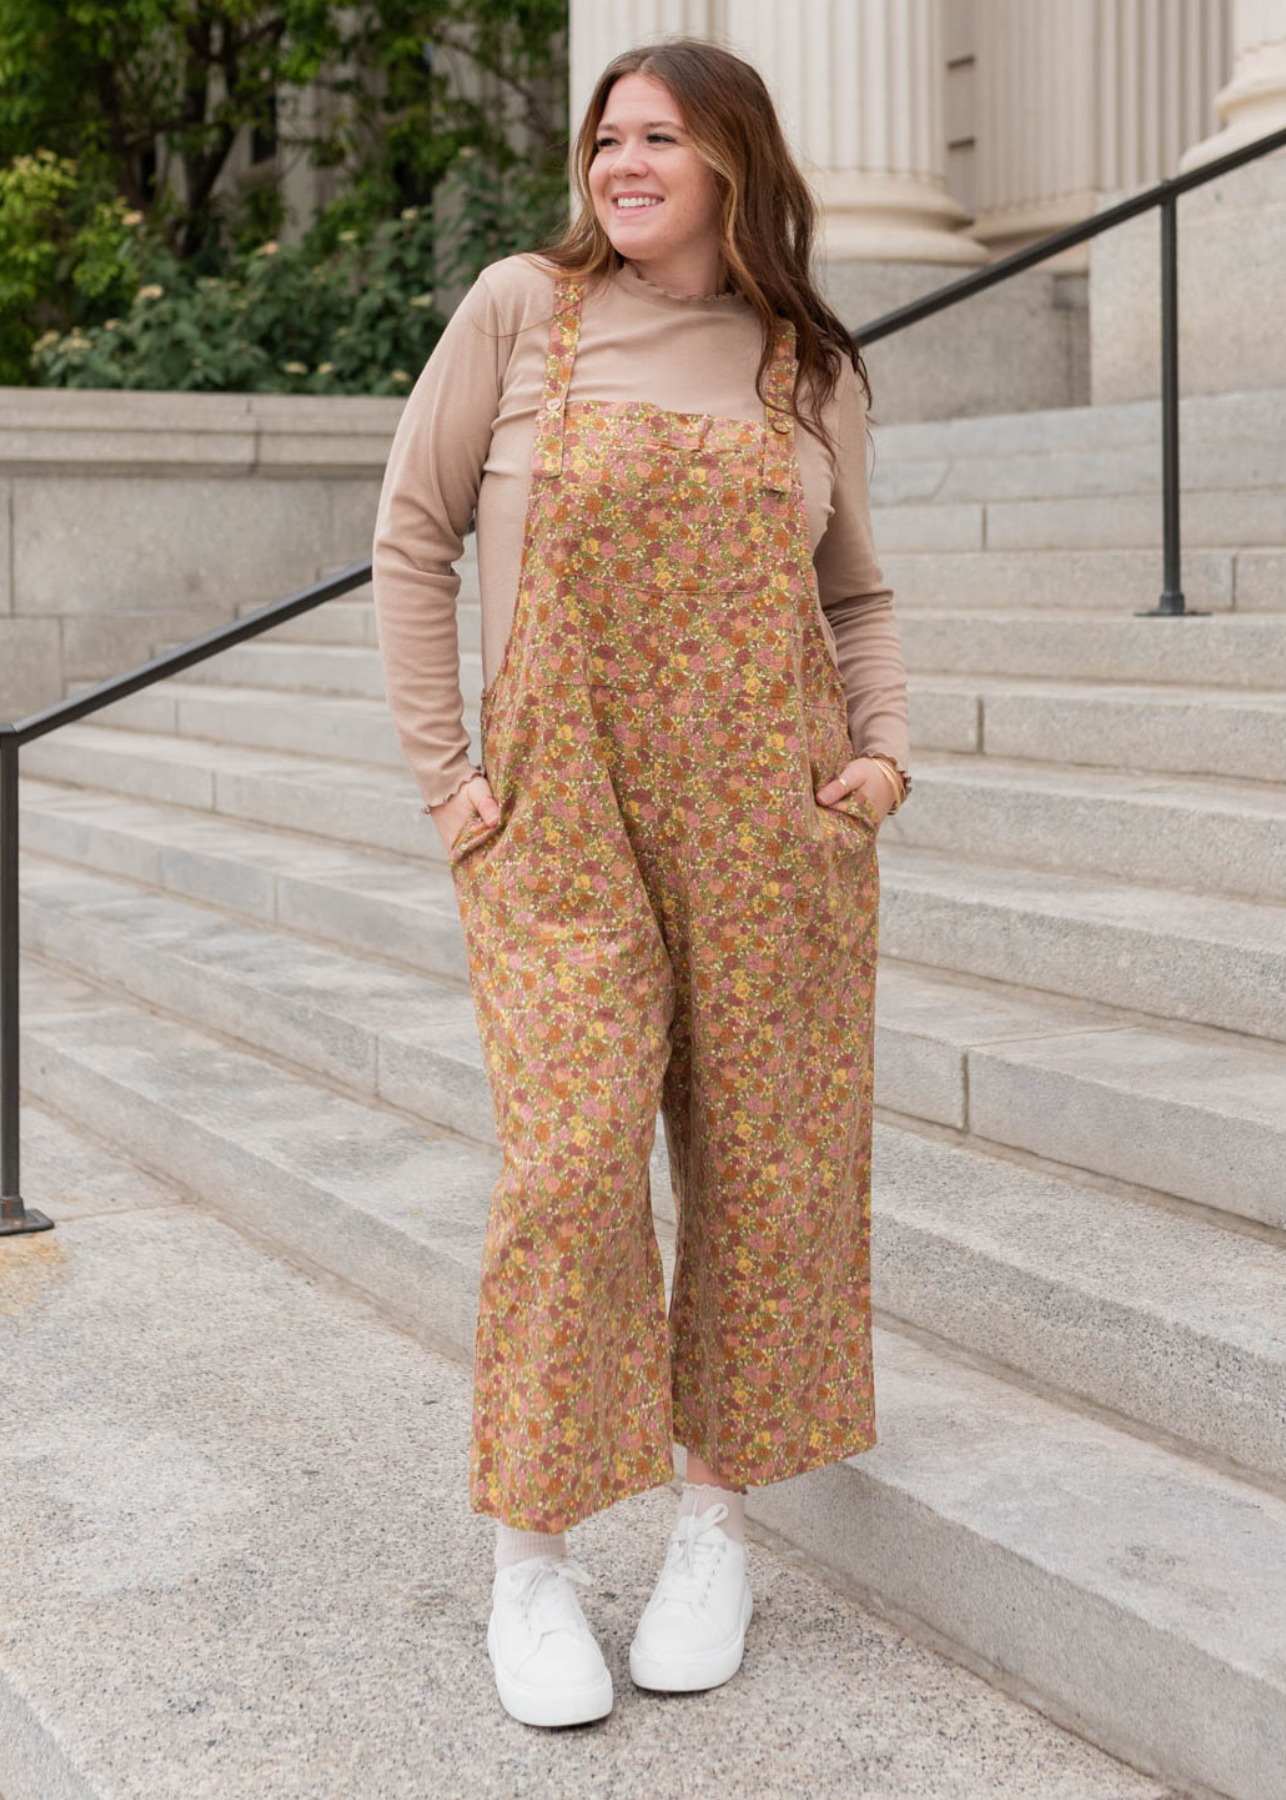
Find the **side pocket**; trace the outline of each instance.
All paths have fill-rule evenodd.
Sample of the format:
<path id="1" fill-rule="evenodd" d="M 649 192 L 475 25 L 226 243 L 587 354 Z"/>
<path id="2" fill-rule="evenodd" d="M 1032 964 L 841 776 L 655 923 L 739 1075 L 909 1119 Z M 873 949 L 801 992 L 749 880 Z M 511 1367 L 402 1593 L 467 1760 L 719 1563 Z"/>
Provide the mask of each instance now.
<path id="1" fill-rule="evenodd" d="M 466 820 L 447 850 L 448 867 L 454 869 L 469 852 L 494 836 L 500 831 L 504 821 L 503 811 L 496 821 L 488 824 L 476 810 Z"/>
<path id="2" fill-rule="evenodd" d="M 877 836 L 882 820 L 873 804 L 861 793 L 855 790 L 842 796 L 839 800 L 829 805 L 816 801 L 817 809 L 822 813 L 842 815 L 845 829 L 852 823 L 858 826 L 864 842 L 873 841 Z"/>

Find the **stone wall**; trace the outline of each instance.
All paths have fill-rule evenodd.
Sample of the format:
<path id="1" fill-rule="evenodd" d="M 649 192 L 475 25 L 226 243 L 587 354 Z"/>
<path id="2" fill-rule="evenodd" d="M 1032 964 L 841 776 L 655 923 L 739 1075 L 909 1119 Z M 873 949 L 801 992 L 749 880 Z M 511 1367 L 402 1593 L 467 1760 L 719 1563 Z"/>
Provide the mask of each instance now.
<path id="1" fill-rule="evenodd" d="M 264 603 L 369 554 L 382 475 L 403 398 L 211 395 L 0 388 L 0 719 L 15 719 L 66 695 L 73 683 L 100 679 L 136 665 L 162 645 L 232 618 L 245 603 Z"/>

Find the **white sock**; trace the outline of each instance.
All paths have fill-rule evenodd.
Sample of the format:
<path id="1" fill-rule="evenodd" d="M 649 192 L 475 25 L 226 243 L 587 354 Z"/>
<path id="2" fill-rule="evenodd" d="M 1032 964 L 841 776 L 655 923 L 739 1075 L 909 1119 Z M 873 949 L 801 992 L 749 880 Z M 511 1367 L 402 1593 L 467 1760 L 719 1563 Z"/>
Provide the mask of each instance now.
<path id="1" fill-rule="evenodd" d="M 496 1571 L 518 1561 L 544 1553 L 567 1554 L 566 1532 L 547 1533 L 510 1527 L 498 1520 L 494 1556 Z"/>
<path id="2" fill-rule="evenodd" d="M 745 1544 L 745 1510 L 746 1496 L 744 1492 L 724 1488 L 711 1484 L 693 1484 L 685 1480 L 678 1510 L 679 1519 L 690 1513 L 702 1514 L 718 1501 L 728 1506 L 728 1515 L 720 1521 L 720 1527 L 732 1540 Z"/>

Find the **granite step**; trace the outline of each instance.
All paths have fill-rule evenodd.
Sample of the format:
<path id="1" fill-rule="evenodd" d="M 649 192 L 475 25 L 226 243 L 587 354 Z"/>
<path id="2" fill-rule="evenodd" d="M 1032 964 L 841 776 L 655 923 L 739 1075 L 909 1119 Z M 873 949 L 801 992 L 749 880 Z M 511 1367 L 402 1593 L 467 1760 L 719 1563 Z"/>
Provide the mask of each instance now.
<path id="1" fill-rule="evenodd" d="M 264 643 L 308 643 L 378 647 L 377 623 L 370 583 L 344 597 L 324 603 L 269 630 L 253 641 Z M 462 583 L 456 610 L 459 643 L 462 650 L 475 651 L 480 649 L 481 613 L 474 572 L 472 580 L 467 566 L 459 565 Z M 238 608 L 239 615 L 255 610 L 254 605 L 246 604 Z"/>
<path id="2" fill-rule="evenodd" d="M 881 845 L 881 953 L 951 971 L 1274 1040 L 1286 1042 L 1286 912 L 1270 903 L 997 862 L 891 842 Z M 354 948 L 383 946 L 382 953 L 421 968 L 451 972 L 461 967 L 454 895 L 438 839 L 427 858 L 389 861 L 331 842 L 308 843 L 194 813 L 178 825 L 141 802 L 94 800 L 71 790 L 44 808 L 40 842 L 54 855 L 95 860 L 145 879 L 264 916 L 271 903 L 280 922 Z M 102 821 L 104 811 L 117 814 L 117 829 Z"/>
<path id="3" fill-rule="evenodd" d="M 1106 997 L 1103 1004 L 954 973 L 890 953 L 898 851 L 884 851 L 881 977 L 877 986 L 877 1101 L 908 1115 L 1254 1219 L 1285 1225 L 1286 1052 L 1277 1042 L 1154 1016 Z M 268 967 L 290 982 L 364 995 L 366 984 L 348 965 L 361 956 L 462 987 L 469 981 L 457 904 L 436 832 L 431 859 L 388 859 L 347 844 L 234 823 L 219 817 L 22 781 L 22 812 L 30 897 L 43 908 L 43 930 L 65 943 L 112 925 L 151 982 L 159 933 L 167 947 L 229 976 L 229 934 L 238 924 L 289 933 L 275 952 L 251 936 L 240 941 L 254 980 Z M 1100 958 L 1123 951 L 1101 935 L 1089 947 Z M 221 1005 L 234 1031 L 245 1007 Z M 314 1026 L 306 1014 L 298 1035 L 312 1047 Z M 415 1105 L 431 1105 L 429 1083 Z M 190 1006 L 204 1004 L 199 982 Z M 299 931 L 314 941 L 299 950 Z M 476 1054 L 470 1014 L 470 1059 Z"/>
<path id="4" fill-rule="evenodd" d="M 209 739 L 78 722 L 33 741 L 22 749 L 20 796 L 34 795 L 37 784 L 55 784 L 84 795 L 109 794 L 215 814 L 233 821 L 300 831 L 338 843 L 422 859 L 444 860 L 438 830 L 421 812 L 419 797 L 405 764 L 383 766 L 285 750 L 271 750 Z"/>
<path id="5" fill-rule="evenodd" d="M 971 976 L 1005 982 L 1155 1015 L 1157 1021 L 1181 1020 L 1286 1043 L 1286 911 L 1274 904 L 1185 892 L 890 845 L 882 850 L 881 954 Z"/>
<path id="6" fill-rule="evenodd" d="M 180 681 L 229 688 L 271 689 L 284 694 L 312 694 L 377 700 L 385 705 L 385 683 L 382 659 L 378 649 L 363 645 L 309 643 L 276 638 L 273 632 L 256 641 L 233 645 L 183 671 Z M 476 706 L 483 688 L 480 653 L 462 649 L 459 656 L 462 692 L 467 705 Z"/>
<path id="7" fill-rule="evenodd" d="M 1286 613 L 1212 614 L 1206 617 L 1143 618 L 1120 614 L 911 607 L 900 617 L 899 628 L 907 666 L 919 674 L 984 675 L 1111 683 L 1137 683 L 1274 692 L 1286 691 Z"/>
<path id="8" fill-rule="evenodd" d="M 964 501 L 1043 500 L 1098 496 L 1114 500 L 1127 494 L 1151 501 L 1159 511 L 1162 488 L 1162 462 L 1158 418 L 1146 436 L 1128 441 L 1005 450 L 979 445 L 968 451 L 937 439 L 909 455 L 901 446 L 896 427 L 874 431 L 876 452 L 870 482 L 871 501 L 881 506 L 906 501 L 955 503 Z M 1286 489 L 1286 411 L 1282 427 L 1266 437 L 1223 440 L 1185 439 L 1182 448 L 1182 485 L 1185 510 L 1191 495 L 1217 495 L 1227 490 Z"/>
<path id="9" fill-rule="evenodd" d="M 885 819 L 879 843 L 973 854 L 984 845 L 989 859 L 1032 862 L 1046 868 L 1267 900 L 1286 900 L 1286 787 L 1213 776 L 1181 777 L 922 750 L 916 755 L 916 803 Z M 77 815 L 76 793 L 101 792 L 194 808 L 250 823 L 284 826 L 345 843 L 440 860 L 440 836 L 422 814 L 410 773 L 213 742 L 76 725 L 37 740 L 22 752 L 26 800 Z M 75 791 L 55 794 L 50 783 Z"/>
<path id="10" fill-rule="evenodd" d="M 1286 692 L 1196 686 L 1007 678 L 986 673 L 957 675 L 912 673 L 909 679 L 910 730 L 915 751 L 945 751 L 1161 773 L 1226 774 L 1251 780 L 1286 781 Z M 93 716 L 100 729 L 199 739 L 303 756 L 317 756 L 405 771 L 406 766 L 384 701 L 277 693 L 271 701 L 253 689 L 171 679 L 105 707 Z M 468 700 L 463 714 L 474 757 L 478 761 L 479 727 L 477 700 Z M 481 670 L 477 664 L 472 685 L 480 692 Z M 35 744 L 23 756 L 46 754 Z"/>
<path id="11" fill-rule="evenodd" d="M 357 762 L 406 771 L 405 760 L 386 704 L 381 700 L 334 695 L 296 694 L 167 678 L 98 710 L 93 716 L 100 726 L 207 739 L 221 743 Z M 477 703 L 472 706 L 472 724 L 476 733 Z"/>
<path id="12" fill-rule="evenodd" d="M 877 428 L 881 456 L 891 462 L 995 456 L 1024 458 L 1058 452 L 1114 453 L 1128 446 L 1155 447 L 1159 467 L 1162 415 L 1160 398 L 889 424 Z M 1286 441 L 1286 392 L 1286 388 L 1180 395 L 1179 405 L 1180 436 L 1185 447 L 1209 444 L 1227 450 L 1249 443 L 1279 443 Z"/>
<path id="13" fill-rule="evenodd" d="M 15 1532 L 6 1551 L 6 1627 L 0 1653 L 0 1788 L 9 1800 L 192 1799 L 197 1793 L 295 1800 L 337 1793 L 421 1800 L 439 1785 L 423 1747 L 452 1767 L 456 1800 L 513 1800 L 515 1730 L 496 1699 L 483 1639 L 490 1597 L 492 1522 L 465 1505 L 472 1380 L 462 1358 L 409 1337 L 344 1285 L 285 1263 L 168 1184 L 51 1114 L 29 1105 L 22 1118 L 29 1186 L 56 1220 L 55 1233 L 6 1247 L 0 1281 L 25 1377 L 7 1396 L 8 1431 L 0 1442 L 0 1494 L 10 1516 L 64 1520 L 63 1529 Z M 954 1800 L 999 1800 L 1039 1788 L 1045 1800 L 1164 1800 L 1170 1784 L 1139 1774 L 883 1618 L 854 1591 L 751 1523 L 749 1567 L 757 1609 L 740 1678 L 718 1694 L 720 1734 L 736 1748 L 738 1774 L 771 1792 L 786 1769 L 818 1792 L 862 1797 L 949 1791 Z M 637 1691 L 628 1678 L 628 1641 L 654 1578 L 675 1507 L 664 1483 L 582 1523 L 573 1547 L 598 1579 L 585 1603 L 614 1675 L 611 1768 L 624 1793 L 653 1787 L 663 1708 L 666 1754 L 683 1759 L 685 1794 L 701 1800 L 728 1795 L 727 1765 L 710 1748 L 708 1709 Z M 526 1735 L 522 1790 L 598 1792 L 604 1742 L 596 1732 Z M 817 1729 L 806 1753 L 787 1752 L 766 1722 L 790 1705 L 802 1678 Z M 864 1720 L 853 1728 L 853 1696 L 861 1692 Z"/>
<path id="14" fill-rule="evenodd" d="M 1108 877 L 1172 889 L 1226 894 L 1264 901 L 1286 902 L 1286 785 L 1234 779 L 1219 774 L 1179 776 L 1064 764 L 1037 764 L 994 755 L 958 755 L 922 750 L 915 755 L 915 801 L 889 817 L 881 828 L 880 845 L 914 846 L 972 857 L 983 851 L 989 861 L 1023 862 L 1049 870 Z"/>
<path id="15" fill-rule="evenodd" d="M 998 1370 L 907 1333 L 880 1317 L 875 1340 L 881 1443 L 865 1454 L 750 1494 L 750 1517 L 832 1572 L 934 1633 L 993 1680 L 1020 1687 L 1042 1709 L 1165 1780 L 1210 1787 L 1237 1800 L 1269 1800 L 1286 1752 L 1286 1679 L 1280 1658 L 1280 1620 L 1286 1607 L 1286 1500 L 1162 1443 L 1022 1387 Z M 264 1245 L 374 1302 L 389 1320 L 430 1344 L 469 1358 L 474 1340 L 479 1247 L 498 1157 L 483 1148 L 436 1136 L 91 987 L 34 966 L 26 971 L 24 1066 L 32 1096 L 143 1160 L 148 1173 L 183 1185 Z M 219 1348 L 216 1393 L 229 1395 L 228 1369 L 251 1368 L 255 1416 L 262 1414 L 264 1334 L 246 1325 L 255 1352 L 238 1358 L 221 1332 L 202 1337 Z M 114 1343 L 141 1306 L 121 1306 L 141 1259 L 125 1259 L 109 1293 Z M 365 1395 L 371 1369 L 341 1341 L 310 1367 L 360 1368 Z M 206 1259 L 190 1251 L 175 1264 L 174 1296 Z M 42 1371 L 75 1369 L 103 1358 L 41 1356 Z M 302 1394 L 328 1393 L 332 1379 L 303 1384 Z M 370 1516 L 370 1479 L 364 1474 L 362 1515 Z M 273 1295 L 274 1317 L 298 1312 Z"/>
<path id="16" fill-rule="evenodd" d="M 1059 1380 L 1081 1395 L 1286 1482 L 1286 1419 L 1271 1399 L 1286 1376 L 1286 1335 L 1274 1295 L 1286 1278 L 1286 1209 L 1276 1175 L 1286 1141 L 1286 1055 L 1273 1062 L 1244 1045 L 1174 1041 L 1086 1015 L 1044 1013 L 1034 999 L 994 996 L 973 1015 L 918 982 L 903 1008 L 896 978 L 878 1000 L 879 1104 L 899 1105 L 898 1076 L 950 1105 L 952 1053 L 980 1087 L 967 1147 L 920 1141 L 907 1124 L 882 1131 L 881 1192 L 893 1283 L 879 1303 L 974 1350 L 997 1355 L 1041 1380 Z M 371 962 L 185 903 L 37 862 L 24 883 L 24 943 L 29 952 L 329 1081 L 344 1093 L 391 1106 L 496 1148 L 494 1118 L 468 985 Z M 1031 1140 L 1032 1101 L 1079 1103 L 1081 1131 L 1091 1138 L 1094 1084 L 1117 1135 L 1146 1118 L 1149 1140 L 1168 1125 L 1175 1138 L 1164 1166 L 1180 1169 L 1202 1212 L 1181 1215 L 985 1154 L 978 1127 L 993 1121 L 1001 1145 L 1010 1121 Z M 1228 1224 L 1239 1200 L 1278 1232 L 1246 1237 L 1220 1223 L 1224 1155 L 1235 1148 Z M 667 1182 L 658 1183 L 658 1210 L 673 1217 Z M 1147 1116 L 1155 1091 L 1165 1096 L 1159 1117 Z M 1189 1162 L 1181 1150 L 1196 1141 L 1205 1151 Z M 1057 1148 L 1073 1146 L 1074 1123 Z"/>
<path id="17" fill-rule="evenodd" d="M 1135 610 L 1156 605 L 1165 582 L 1160 549 L 1060 548 L 1056 549 L 937 547 L 928 531 L 899 547 L 904 532 L 879 529 L 875 539 L 883 580 L 892 587 L 894 611 L 900 621 L 905 609 L 1030 613 L 1037 610 L 1059 616 L 1092 612 L 1132 618 Z M 1286 604 L 1282 552 L 1274 550 L 1184 548 L 1181 577 L 1186 606 L 1195 610 L 1279 612 Z"/>
<path id="18" fill-rule="evenodd" d="M 1280 1231 L 1286 1228 L 1286 1053 L 1280 1045 L 1234 1031 L 1215 1030 L 994 981 L 976 981 L 883 954 L 877 978 L 875 1103 L 921 1124 L 946 1127 L 981 1147 L 1023 1152 L 1078 1175 L 1087 1173 L 1191 1202 L 1222 1223 L 1253 1221 Z"/>
<path id="19" fill-rule="evenodd" d="M 984 674 L 912 674 L 908 677 L 910 734 L 918 769 L 921 751 L 946 751 L 1119 771 L 1226 776 L 1279 783 L 1286 780 L 1286 692 L 1125 682 L 1023 679 Z"/>
<path id="20" fill-rule="evenodd" d="M 1192 688 L 1234 693 L 1244 701 L 1247 686 L 1286 702 L 1286 692 L 1273 689 L 1273 657 L 1286 649 L 1286 619 L 1263 614 L 1178 622 L 1099 617 L 1101 631 L 1122 645 L 1120 679 L 1169 688 L 1172 698 L 1184 698 Z M 1027 613 L 1010 615 L 1013 634 L 998 629 L 1004 616 L 989 610 L 983 635 L 992 648 L 991 661 L 981 646 L 956 654 L 975 615 L 911 608 L 900 628 L 905 656 L 914 672 L 909 685 L 913 700 L 921 692 L 925 673 L 948 672 L 958 681 L 973 674 L 993 678 L 1010 668 L 1021 677 L 1063 678 L 1069 666 L 1091 665 L 1076 676 L 1076 686 L 1117 683 L 1101 650 L 1083 650 L 1084 619 L 1063 634 L 1065 620 L 1051 614 L 1037 620 Z M 285 694 L 309 693 L 385 700 L 385 677 L 380 651 L 368 647 L 266 641 L 232 646 L 182 672 L 180 683 L 213 686 L 222 692 L 232 687 L 267 688 Z M 1212 665 L 1205 671 L 1192 654 L 1202 646 L 1155 634 L 1144 645 L 1130 627 L 1151 625 L 1172 632 L 1199 631 L 1206 625 L 1228 628 L 1205 640 Z M 476 709 L 483 687 L 481 656 L 464 649 L 459 653 L 460 685 L 466 708 Z M 1262 668 L 1242 668 L 1236 657 L 1267 658 Z M 927 635 L 922 622 L 930 617 L 948 641 Z M 1286 685 L 1286 656 L 1282 656 L 1283 689 Z"/>
<path id="21" fill-rule="evenodd" d="M 378 647 L 377 620 L 369 586 L 357 592 L 364 597 L 347 596 L 323 604 L 271 628 L 252 641 L 266 643 L 307 643 Z M 478 652 L 481 642 L 481 611 L 477 596 L 462 590 L 456 607 L 458 639 L 461 650 Z M 255 609 L 245 606 L 239 609 L 243 613 Z"/>
<path id="22" fill-rule="evenodd" d="M 898 504 L 871 504 L 873 537 L 882 554 L 897 551 L 968 552 L 1062 549 L 1085 550 L 1160 548 L 1163 541 L 1163 511 L 1159 494 L 1101 493 L 1055 497 L 947 499 L 937 496 L 925 503 L 903 498 Z M 1197 491 L 1186 485 L 1182 502 L 1183 543 L 1194 548 L 1269 546 L 1279 549 L 1286 543 L 1286 488 L 1279 486 Z"/>

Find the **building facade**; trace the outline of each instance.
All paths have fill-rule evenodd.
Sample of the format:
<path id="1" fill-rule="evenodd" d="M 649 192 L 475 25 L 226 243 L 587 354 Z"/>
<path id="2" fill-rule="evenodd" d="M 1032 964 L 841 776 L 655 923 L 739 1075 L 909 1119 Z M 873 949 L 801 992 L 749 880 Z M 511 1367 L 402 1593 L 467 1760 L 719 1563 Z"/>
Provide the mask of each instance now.
<path id="1" fill-rule="evenodd" d="M 707 35 L 751 60 L 763 74 L 822 209 L 821 273 L 831 301 L 853 327 L 1253 137 L 1286 124 L 1286 0 L 571 0 L 571 118 L 578 121 L 603 63 L 620 49 L 671 32 Z M 1153 214 L 1073 248 L 871 349 L 870 365 L 884 376 L 885 420 L 1144 397 L 1157 391 L 1157 216 Z M 1181 349 L 1186 387 L 1286 386 L 1286 343 L 1274 326 L 1286 253 L 1286 155 L 1281 152 L 1181 198 Z M 1259 246 L 1237 283 L 1238 239 Z"/>

